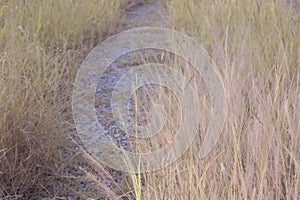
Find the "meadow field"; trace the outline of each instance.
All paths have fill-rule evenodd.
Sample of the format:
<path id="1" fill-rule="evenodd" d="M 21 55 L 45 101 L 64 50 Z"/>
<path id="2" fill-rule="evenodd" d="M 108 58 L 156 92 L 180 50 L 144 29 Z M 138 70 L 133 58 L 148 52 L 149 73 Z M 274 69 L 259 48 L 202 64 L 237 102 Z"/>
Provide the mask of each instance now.
<path id="1" fill-rule="evenodd" d="M 21 1 L 17 0 L 0 0 L 0 199 L 169 199 L 296 199 L 300 199 L 300 2 L 290 0 L 163 0 L 167 12 L 165 17 L 169 22 L 170 28 L 187 34 L 204 47 L 216 65 L 223 80 L 226 93 L 227 113 L 225 125 L 217 144 L 207 157 L 199 159 L 197 152 L 199 143 L 195 142 L 185 154 L 172 164 L 158 171 L 132 174 L 115 171 L 104 166 L 89 155 L 76 139 L 76 132 L 72 115 L 72 92 L 77 71 L 85 58 L 92 49 L 108 37 L 125 29 L 123 25 L 125 13 L 137 3 L 141 6 L 146 2 L 135 0 L 78 0 L 48 0 Z M 201 141 L 209 120 L 203 118 L 198 140 Z"/>
<path id="2" fill-rule="evenodd" d="M 117 22 L 124 11 L 125 6 L 122 1 L 80 1 L 64 0 L 59 2 L 53 1 L 28 1 L 11 0 L 7 1 L 0 1 L 0 55 L 1 64 L 0 77 L 0 111 L 1 115 L 0 124 L 0 197 L 6 199 L 41 199 L 41 191 L 45 191 L 45 195 L 54 198 L 58 196 L 62 196 L 66 188 L 57 183 L 54 177 L 59 177 L 65 165 L 61 156 L 60 148 L 67 148 L 68 136 L 73 130 L 71 124 L 71 100 L 72 83 L 80 64 L 89 51 L 106 37 L 116 31 L 118 26 Z M 49 191 L 52 186 L 53 191 Z"/>

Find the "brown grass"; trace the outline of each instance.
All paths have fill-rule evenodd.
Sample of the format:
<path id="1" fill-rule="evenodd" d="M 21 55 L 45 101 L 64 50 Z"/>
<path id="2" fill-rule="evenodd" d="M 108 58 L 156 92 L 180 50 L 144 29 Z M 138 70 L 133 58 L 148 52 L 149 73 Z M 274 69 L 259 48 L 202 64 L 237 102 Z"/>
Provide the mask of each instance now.
<path id="1" fill-rule="evenodd" d="M 8 1 L 0 1 L 0 108 L 0 198 L 12 199 L 22 198 L 39 199 L 43 196 L 56 197 L 69 193 L 68 183 L 70 178 L 65 178 L 60 184 L 58 181 L 67 163 L 77 155 L 63 158 L 62 146 L 67 150 L 68 143 L 66 139 L 73 130 L 69 122 L 71 118 L 70 101 L 73 80 L 80 63 L 88 52 L 109 34 L 116 30 L 116 25 L 122 14 L 123 1 L 118 0 L 108 1 L 80 1 L 64 0 L 59 2 L 55 1 L 20 1 L 16 0 Z"/>
<path id="2" fill-rule="evenodd" d="M 0 197 L 7 199 L 38 199 L 42 197 L 63 198 L 71 193 L 80 199 L 98 198 L 103 194 L 112 199 L 124 197 L 130 199 L 300 199 L 300 193 L 300 70 L 300 21 L 293 9 L 299 10 L 299 5 L 285 9 L 285 0 L 230 1 L 216 0 L 169 0 L 171 12 L 170 19 L 175 29 L 186 33 L 197 40 L 205 48 L 216 63 L 224 81 L 228 104 L 228 115 L 223 134 L 214 150 L 204 159 L 198 159 L 198 151 L 209 120 L 203 119 L 200 136 L 190 150 L 176 162 L 159 171 L 140 174 L 130 174 L 131 180 L 114 181 L 109 171 L 80 150 L 74 152 L 74 147 L 67 142 L 69 137 L 74 131 L 71 119 L 70 99 L 72 85 L 77 69 L 88 52 L 107 35 L 115 32 L 124 4 L 121 0 L 85 1 L 62 0 L 59 4 L 53 1 L 35 0 L 31 1 L 3 0 L 0 4 L 0 176 Z M 90 184 L 83 192 L 78 185 L 82 181 L 90 181 L 96 184 L 92 189 Z M 70 167 L 80 166 L 74 173 Z M 114 188 L 123 193 L 116 193 Z M 203 114 L 209 113 L 204 109 Z M 195 81 L 196 86 L 201 83 Z M 208 104 L 204 101 L 203 106 Z"/>
<path id="3" fill-rule="evenodd" d="M 142 199 L 298 199 L 300 195 L 300 144 L 300 114 L 300 42 L 299 38 L 300 26 L 299 18 L 288 8 L 284 8 L 285 1 L 246 1 L 171 0 L 170 5 L 172 12 L 171 20 L 175 29 L 187 33 L 204 46 L 218 66 L 225 84 L 228 104 L 228 113 L 226 125 L 222 136 L 214 150 L 204 160 L 199 160 L 193 151 L 198 143 L 177 162 L 157 173 L 148 173 Z"/>

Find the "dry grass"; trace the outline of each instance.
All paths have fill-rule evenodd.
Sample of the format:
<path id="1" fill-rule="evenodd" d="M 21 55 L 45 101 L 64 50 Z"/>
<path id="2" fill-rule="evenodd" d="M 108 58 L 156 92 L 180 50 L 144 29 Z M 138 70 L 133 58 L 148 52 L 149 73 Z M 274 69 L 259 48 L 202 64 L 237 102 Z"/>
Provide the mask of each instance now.
<path id="1" fill-rule="evenodd" d="M 146 182 L 141 199 L 300 199 L 300 134 L 300 42 L 299 38 L 300 28 L 300 21 L 290 8 L 285 8 L 285 1 L 257 1 L 247 0 L 243 1 L 173 0 L 169 2 L 172 12 L 171 20 L 175 29 L 187 33 L 198 41 L 206 48 L 220 70 L 226 89 L 228 105 L 228 115 L 223 134 L 214 150 L 204 160 L 199 160 L 196 153 L 197 143 L 177 162 L 159 172 L 146 174 Z M 299 5 L 295 9 L 299 9 Z"/>
<path id="2" fill-rule="evenodd" d="M 64 153 L 73 151 L 73 147 L 67 144 L 65 138 L 74 131 L 71 123 L 70 97 L 74 78 L 79 65 L 89 51 L 106 36 L 116 30 L 116 22 L 120 17 L 123 4 L 121 0 L 85 1 L 62 0 L 59 4 L 54 1 L 36 0 L 31 1 L 3 0 L 0 4 L 0 138 L 0 198 L 13 199 L 39 199 L 43 196 L 58 198 L 67 196 L 70 192 L 83 199 L 96 198 L 99 191 L 88 188 L 84 191 L 77 190 L 77 183 L 83 180 L 92 180 L 109 199 L 123 198 L 128 199 L 300 199 L 300 113 L 300 42 L 299 38 L 300 23 L 292 8 L 284 8 L 284 0 L 270 1 L 257 0 L 231 1 L 215 0 L 169 0 L 172 13 L 170 18 L 175 29 L 187 33 L 200 42 L 209 53 L 218 66 L 225 84 L 228 104 L 228 115 L 223 134 L 214 150 L 205 159 L 199 160 L 197 154 L 209 120 L 204 117 L 201 124 L 199 138 L 186 154 L 173 164 L 157 172 L 140 174 L 131 174 L 132 181 L 124 179 L 124 183 L 115 181 L 109 172 L 86 154 L 73 153 L 65 158 Z M 77 165 L 79 159 L 81 163 L 79 170 L 86 176 L 79 177 L 63 172 L 67 167 Z M 195 75 L 193 84 L 196 88 L 201 82 L 200 77 Z M 199 93 L 203 108 L 207 108 L 208 104 L 204 97 Z M 125 193 L 122 195 L 112 190 L 110 185 Z M 155 96 L 153 101 L 161 101 L 161 94 Z M 185 64 L 175 59 L 175 66 Z M 93 167 L 85 166 L 89 159 Z M 204 116 L 208 113 L 208 109 L 203 109 Z M 165 132 L 172 134 L 174 130 L 170 129 Z M 192 72 L 185 69 L 186 76 Z M 109 180 L 111 185 L 105 183 Z"/>
<path id="3" fill-rule="evenodd" d="M 80 63 L 89 51 L 106 36 L 116 30 L 117 21 L 121 18 L 124 2 L 119 0 L 88 1 L 78 1 L 68 0 L 56 1 L 36 0 L 32 1 L 2 0 L 0 4 L 0 117 L 0 198 L 13 199 L 21 198 L 40 199 L 42 194 L 52 197 L 57 197 L 66 193 L 67 184 L 60 184 L 56 182 L 65 165 L 58 149 L 63 146 L 67 145 L 65 139 L 73 129 L 67 121 L 71 117 L 70 98 L 73 80 Z"/>

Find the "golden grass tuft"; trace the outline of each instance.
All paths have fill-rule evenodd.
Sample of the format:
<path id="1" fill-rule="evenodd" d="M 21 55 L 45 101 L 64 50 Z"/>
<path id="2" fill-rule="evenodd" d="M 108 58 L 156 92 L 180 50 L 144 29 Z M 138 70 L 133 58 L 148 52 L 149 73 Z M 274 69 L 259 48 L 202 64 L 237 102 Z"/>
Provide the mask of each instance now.
<path id="1" fill-rule="evenodd" d="M 4 0 L 0 2 L 0 117 L 0 198 L 34 198 L 39 199 L 42 191 L 50 191 L 49 185 L 53 186 L 55 191 L 49 196 L 54 196 L 63 193 L 63 189 L 56 186 L 55 177 L 61 168 L 58 152 L 58 147 L 66 145 L 64 140 L 73 129 L 67 121 L 71 115 L 70 104 L 72 85 L 76 72 L 81 62 L 89 51 L 109 34 L 116 30 L 117 23 L 121 16 L 124 2 L 119 0 L 109 0 L 95 1 L 91 0 L 83 1 L 64 0 L 60 1 L 33 0 L 33 1 Z"/>

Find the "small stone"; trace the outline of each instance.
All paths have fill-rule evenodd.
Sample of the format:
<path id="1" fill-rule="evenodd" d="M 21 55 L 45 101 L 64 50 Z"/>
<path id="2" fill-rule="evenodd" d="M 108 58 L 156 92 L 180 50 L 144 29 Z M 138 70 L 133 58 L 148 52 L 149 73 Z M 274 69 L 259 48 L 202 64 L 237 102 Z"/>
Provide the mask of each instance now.
<path id="1" fill-rule="evenodd" d="M 74 196 L 73 195 L 69 195 L 67 198 L 67 200 L 74 200 Z"/>

